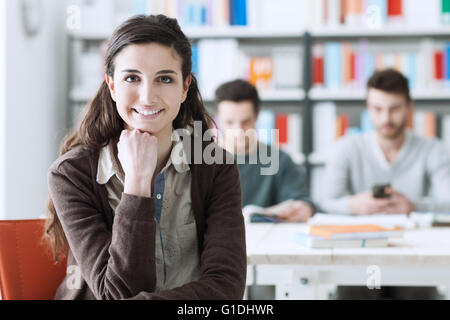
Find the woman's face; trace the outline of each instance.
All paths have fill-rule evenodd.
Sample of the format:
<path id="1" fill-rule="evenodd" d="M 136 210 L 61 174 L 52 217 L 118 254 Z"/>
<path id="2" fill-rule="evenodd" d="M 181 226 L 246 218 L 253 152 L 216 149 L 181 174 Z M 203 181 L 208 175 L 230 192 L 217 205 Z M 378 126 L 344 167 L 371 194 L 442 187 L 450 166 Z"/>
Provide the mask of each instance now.
<path id="1" fill-rule="evenodd" d="M 181 69 L 182 61 L 176 51 L 159 43 L 130 45 L 125 48 L 116 56 L 114 61 L 115 69 L 113 77 L 105 76 L 110 90 L 112 98 L 116 103 L 118 112 L 125 123 L 128 130 L 137 129 L 150 133 L 156 136 L 171 135 L 173 129 L 172 122 L 177 117 L 181 104 L 185 101 L 191 80 L 190 75 L 184 83 Z"/>

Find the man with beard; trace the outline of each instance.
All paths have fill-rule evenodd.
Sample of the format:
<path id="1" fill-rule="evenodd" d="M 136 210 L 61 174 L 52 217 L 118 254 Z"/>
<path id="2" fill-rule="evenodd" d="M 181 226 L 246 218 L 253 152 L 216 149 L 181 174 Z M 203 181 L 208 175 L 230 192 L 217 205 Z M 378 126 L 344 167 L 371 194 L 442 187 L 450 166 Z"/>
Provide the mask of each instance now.
<path id="1" fill-rule="evenodd" d="M 337 142 L 334 150 L 330 155 L 327 165 L 320 205 L 322 211 L 333 213 L 350 213 L 362 215 L 368 215 L 376 213 L 397 213 L 450 211 L 450 156 L 443 143 L 437 139 L 430 139 L 417 136 L 407 128 L 408 119 L 412 119 L 414 111 L 407 80 L 402 74 L 392 69 L 375 72 L 368 81 L 366 102 L 369 114 L 376 129 L 375 132 L 347 136 Z M 374 185 L 390 185 L 384 198 L 374 197 L 373 190 Z"/>
<path id="2" fill-rule="evenodd" d="M 368 81 L 366 102 L 369 113 L 375 127 L 375 132 L 347 136 L 338 141 L 327 163 L 322 198 L 319 204 L 322 211 L 332 213 L 367 215 L 378 213 L 397 213 L 450 211 L 450 157 L 443 143 L 437 139 L 422 138 L 407 129 L 408 120 L 412 119 L 414 110 L 408 87 L 408 80 L 400 73 L 391 69 L 375 72 Z M 435 287 L 383 287 L 379 290 L 369 290 L 364 287 L 338 287 L 337 299 L 435 299 L 440 298 Z M 379 197 L 374 189 L 375 185 L 388 185 L 384 194 Z"/>

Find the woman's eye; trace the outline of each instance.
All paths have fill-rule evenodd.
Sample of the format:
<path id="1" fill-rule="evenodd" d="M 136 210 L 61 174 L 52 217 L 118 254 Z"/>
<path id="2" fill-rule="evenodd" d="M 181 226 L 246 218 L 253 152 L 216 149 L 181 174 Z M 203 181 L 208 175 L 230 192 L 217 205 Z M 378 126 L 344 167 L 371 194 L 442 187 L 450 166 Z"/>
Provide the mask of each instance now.
<path id="1" fill-rule="evenodd" d="M 138 77 L 134 76 L 127 76 L 125 79 L 125 81 L 130 83 L 135 82 L 139 80 Z"/>
<path id="2" fill-rule="evenodd" d="M 167 84 L 172 83 L 172 79 L 171 78 L 166 76 L 163 76 L 159 78 L 159 82 L 165 83 Z"/>

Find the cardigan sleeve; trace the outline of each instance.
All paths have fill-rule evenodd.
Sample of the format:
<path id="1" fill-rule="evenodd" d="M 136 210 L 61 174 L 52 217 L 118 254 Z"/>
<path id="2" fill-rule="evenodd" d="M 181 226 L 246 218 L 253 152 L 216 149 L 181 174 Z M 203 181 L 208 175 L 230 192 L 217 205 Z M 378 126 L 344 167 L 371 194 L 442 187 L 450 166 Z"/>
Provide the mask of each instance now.
<path id="1" fill-rule="evenodd" d="M 155 239 L 154 202 L 153 198 L 139 197 L 123 193 L 121 201 L 116 209 L 112 230 L 108 230 L 102 213 L 97 210 L 93 204 L 91 190 L 88 185 L 89 179 L 82 171 L 78 170 L 68 162 L 64 162 L 56 168 L 50 168 L 48 175 L 48 180 L 50 195 L 72 252 L 82 275 L 96 299 L 124 299 L 132 297 L 142 291 L 153 291 L 156 283 L 155 262 Z M 65 291 L 71 288 L 59 288 Z"/>
<path id="2" fill-rule="evenodd" d="M 243 298 L 245 287 L 247 265 L 245 235 L 245 227 L 241 209 L 241 190 L 239 174 L 236 164 L 217 165 L 212 183 L 210 194 L 205 205 L 206 226 L 203 243 L 203 249 L 201 255 L 201 276 L 199 280 L 174 289 L 161 291 L 154 293 L 143 291 L 131 299 L 232 299 L 236 300 Z"/>

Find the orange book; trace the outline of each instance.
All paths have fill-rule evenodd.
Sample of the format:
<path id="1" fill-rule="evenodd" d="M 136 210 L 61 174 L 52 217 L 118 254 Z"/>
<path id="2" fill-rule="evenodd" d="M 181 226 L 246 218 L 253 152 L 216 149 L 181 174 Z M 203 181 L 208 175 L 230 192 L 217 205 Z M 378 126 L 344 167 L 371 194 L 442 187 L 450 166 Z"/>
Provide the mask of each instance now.
<path id="1" fill-rule="evenodd" d="M 345 23 L 345 18 L 348 10 L 346 0 L 340 0 L 340 23 L 343 24 Z"/>
<path id="2" fill-rule="evenodd" d="M 348 85 L 351 81 L 351 55 L 352 53 L 350 44 L 346 42 L 345 41 L 342 45 L 343 55 L 343 81 L 344 85 Z"/>
<path id="3" fill-rule="evenodd" d="M 362 0 L 346 0 L 346 10 L 347 14 L 362 14 L 363 12 L 363 4 Z"/>
<path id="4" fill-rule="evenodd" d="M 426 137 L 431 138 L 436 137 L 436 115 L 432 112 L 429 111 L 425 113 L 425 135 Z"/>
<path id="5" fill-rule="evenodd" d="M 336 119 L 336 129 L 335 138 L 338 139 L 341 135 L 341 119 L 339 115 Z"/>
<path id="6" fill-rule="evenodd" d="M 400 229 L 392 229 L 383 227 L 376 225 L 368 224 L 366 225 L 312 225 L 309 230 L 309 234 L 329 239 L 339 239 L 372 238 L 376 238 L 398 236 L 402 233 Z"/>
<path id="7" fill-rule="evenodd" d="M 273 68 L 273 59 L 270 57 L 254 57 L 250 59 L 250 77 L 249 82 L 253 84 L 258 90 L 269 90 L 272 88 Z"/>
<path id="8" fill-rule="evenodd" d="M 383 54 L 379 54 L 379 53 L 375 55 L 375 66 L 376 70 L 381 70 L 385 69 L 384 62 L 384 58 Z"/>

